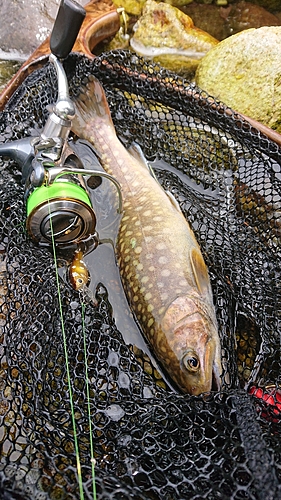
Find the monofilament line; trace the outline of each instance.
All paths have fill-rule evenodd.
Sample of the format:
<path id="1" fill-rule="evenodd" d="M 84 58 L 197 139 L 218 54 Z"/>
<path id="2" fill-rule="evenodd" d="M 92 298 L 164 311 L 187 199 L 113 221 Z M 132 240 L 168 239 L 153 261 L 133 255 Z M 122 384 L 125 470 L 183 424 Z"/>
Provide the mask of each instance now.
<path id="1" fill-rule="evenodd" d="M 49 208 L 50 224 L 52 245 L 55 268 L 58 300 L 59 302 L 59 308 L 61 323 L 63 342 L 65 360 L 66 364 L 67 380 L 69 394 L 73 432 L 75 453 L 76 457 L 77 471 L 78 480 L 80 496 L 80 500 L 84 500 L 83 485 L 81 466 L 79 451 L 75 418 L 71 380 L 69 365 L 67 346 L 63 314 L 61 295 L 60 290 L 60 286 L 56 253 L 55 240 L 53 231 L 52 218 L 49 201 L 48 199 Z"/>
<path id="2" fill-rule="evenodd" d="M 86 387 L 87 406 L 88 412 L 89 430 L 90 444 L 90 452 L 91 460 L 92 476 L 93 496 L 93 500 L 96 500 L 96 496 L 95 473 L 95 467 L 94 448 L 93 443 L 92 424 L 91 419 L 90 396 L 89 380 L 88 371 L 87 347 L 86 337 L 85 318 L 85 304 L 83 300 L 83 296 L 81 297 L 82 319 L 83 338 L 84 346 L 84 361 L 85 365 Z"/>

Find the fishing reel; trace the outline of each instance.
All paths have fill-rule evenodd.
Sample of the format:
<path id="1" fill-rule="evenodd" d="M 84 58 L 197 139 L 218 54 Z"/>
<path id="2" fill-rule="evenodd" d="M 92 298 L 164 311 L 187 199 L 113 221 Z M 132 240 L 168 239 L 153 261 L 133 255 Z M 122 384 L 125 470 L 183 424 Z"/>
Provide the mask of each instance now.
<path id="1" fill-rule="evenodd" d="M 48 108 L 50 112 L 44 128 L 38 137 L 31 137 L 5 144 L 0 146 L 0 155 L 13 158 L 22 168 L 22 180 L 25 185 L 25 191 L 24 198 L 26 203 L 27 215 L 26 227 L 32 239 L 41 245 L 51 246 L 53 240 L 57 247 L 70 247 L 80 245 L 82 242 L 92 249 L 98 245 L 98 236 L 96 230 L 96 219 L 85 177 L 90 176 L 95 176 L 107 178 L 116 186 L 119 198 L 119 213 L 122 209 L 122 200 L 120 187 L 115 178 L 100 170 L 85 169 L 82 161 L 75 152 L 75 148 L 70 146 L 69 135 L 71 127 L 71 121 L 75 115 L 75 107 L 69 96 L 68 83 L 62 61 L 71 51 L 86 13 L 85 9 L 72 0 L 62 0 L 51 36 L 50 43 L 51 53 L 49 59 L 56 71 L 58 86 L 58 98 L 56 104 Z"/>

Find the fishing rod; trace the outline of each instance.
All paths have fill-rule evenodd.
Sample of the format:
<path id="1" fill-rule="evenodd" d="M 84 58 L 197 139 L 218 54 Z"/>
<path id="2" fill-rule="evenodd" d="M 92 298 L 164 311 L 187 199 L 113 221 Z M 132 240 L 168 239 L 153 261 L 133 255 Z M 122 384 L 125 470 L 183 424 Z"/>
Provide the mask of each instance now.
<path id="1" fill-rule="evenodd" d="M 116 179 L 102 170 L 88 169 L 84 168 L 83 161 L 76 153 L 74 144 L 70 145 L 69 136 L 72 120 L 75 115 L 75 107 L 69 96 L 68 82 L 63 65 L 63 61 L 71 51 L 86 14 L 85 9 L 73 0 L 62 0 L 58 12 L 50 38 L 50 53 L 49 60 L 56 72 L 58 88 L 58 95 L 57 102 L 48 108 L 50 112 L 43 129 L 37 137 L 29 137 L 0 145 L 0 156 L 10 157 L 22 167 L 22 181 L 25 186 L 24 198 L 27 212 L 26 226 L 31 238 L 41 245 L 51 247 L 51 232 L 54 238 L 56 247 L 63 248 L 79 246 L 83 243 L 86 250 L 93 250 L 98 244 L 98 235 L 96 231 L 96 217 L 91 200 L 86 177 L 95 176 L 106 178 L 114 184 L 118 192 L 119 202 L 118 212 L 122 212 L 122 199 L 120 186 Z"/>
<path id="2" fill-rule="evenodd" d="M 122 212 L 122 199 L 120 186 L 115 178 L 103 171 L 84 167 L 83 160 L 75 150 L 75 145 L 69 139 L 72 121 L 75 115 L 75 107 L 70 98 L 67 78 L 63 65 L 63 61 L 71 51 L 86 14 L 86 10 L 73 0 L 62 0 L 59 8 L 50 39 L 50 62 L 55 69 L 57 78 L 58 94 L 56 103 L 48 107 L 49 113 L 47 120 L 41 132 L 36 137 L 29 137 L 0 145 L 0 156 L 10 157 L 22 167 L 22 181 L 25 186 L 24 198 L 26 205 L 26 227 L 31 238 L 40 245 L 49 247 L 53 252 L 57 282 L 57 289 L 66 367 L 76 460 L 80 499 L 84 500 L 83 483 L 75 418 L 75 414 L 63 314 L 56 254 L 57 249 L 82 248 L 84 252 L 93 251 L 99 244 L 99 238 L 96 229 L 96 217 L 91 200 L 88 184 L 91 177 L 107 178 L 116 187 L 119 200 L 118 213 Z M 86 379 L 86 390 L 90 435 L 90 461 L 92 470 L 93 498 L 96 499 L 95 486 L 94 453 L 91 426 L 91 417 L 86 348 L 86 331 L 84 323 L 84 305 L 82 302 L 82 329 L 84 341 L 84 359 Z"/>

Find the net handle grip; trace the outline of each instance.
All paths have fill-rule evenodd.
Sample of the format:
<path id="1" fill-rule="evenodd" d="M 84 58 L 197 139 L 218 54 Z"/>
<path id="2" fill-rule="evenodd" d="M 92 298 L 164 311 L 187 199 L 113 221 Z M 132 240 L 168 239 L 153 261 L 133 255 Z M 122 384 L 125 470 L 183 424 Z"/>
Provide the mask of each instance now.
<path id="1" fill-rule="evenodd" d="M 52 53 L 59 59 L 65 59 L 71 51 L 76 40 L 77 36 L 86 14 L 85 10 L 83 7 L 73 0 L 62 0 L 58 12 L 53 28 L 50 39 L 50 48 Z"/>

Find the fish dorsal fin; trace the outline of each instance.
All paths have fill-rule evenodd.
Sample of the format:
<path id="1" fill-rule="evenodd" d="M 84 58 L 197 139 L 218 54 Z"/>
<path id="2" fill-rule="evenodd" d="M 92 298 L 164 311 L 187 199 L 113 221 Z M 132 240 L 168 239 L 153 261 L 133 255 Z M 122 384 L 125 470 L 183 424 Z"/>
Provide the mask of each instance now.
<path id="1" fill-rule="evenodd" d="M 151 165 L 147 160 L 145 157 L 141 148 L 136 142 L 133 142 L 129 148 L 128 147 L 128 152 L 145 168 L 149 171 L 150 174 L 153 178 L 159 185 L 163 189 L 159 181 L 156 176 L 154 171 Z"/>
<path id="2" fill-rule="evenodd" d="M 169 191 L 164 190 L 164 189 L 157 178 L 155 173 L 152 167 L 145 157 L 140 146 L 136 143 L 134 141 L 129 148 L 128 150 L 131 155 L 132 156 L 149 171 L 151 175 L 167 195 L 171 202 L 174 207 L 181 213 L 182 213 L 179 205 L 177 201 L 171 192 Z"/>
<path id="3" fill-rule="evenodd" d="M 148 161 L 146 159 L 140 146 L 140 145 L 135 142 L 133 142 L 128 149 L 128 151 L 133 158 L 137 160 L 140 164 L 150 172 L 153 177 L 157 180 L 154 173 L 152 168 Z"/>
<path id="4" fill-rule="evenodd" d="M 210 283 L 207 268 L 201 253 L 199 249 L 193 248 L 190 253 L 190 257 L 191 265 L 196 284 L 201 295 L 205 295 L 209 293 L 210 289 Z"/>
<path id="5" fill-rule="evenodd" d="M 178 202 L 174 196 L 170 191 L 165 191 L 165 192 L 173 206 L 182 214 L 182 212 Z"/>
<path id="6" fill-rule="evenodd" d="M 151 175 L 158 184 L 163 190 L 166 194 L 170 200 L 173 206 L 181 213 L 182 213 L 179 205 L 177 201 L 171 192 L 169 191 L 164 190 L 163 186 L 162 186 L 157 178 L 155 173 L 152 167 L 145 157 L 140 146 L 137 143 L 133 142 L 129 148 L 128 150 L 131 155 L 132 156 L 143 166 L 149 171 Z"/>

